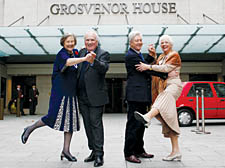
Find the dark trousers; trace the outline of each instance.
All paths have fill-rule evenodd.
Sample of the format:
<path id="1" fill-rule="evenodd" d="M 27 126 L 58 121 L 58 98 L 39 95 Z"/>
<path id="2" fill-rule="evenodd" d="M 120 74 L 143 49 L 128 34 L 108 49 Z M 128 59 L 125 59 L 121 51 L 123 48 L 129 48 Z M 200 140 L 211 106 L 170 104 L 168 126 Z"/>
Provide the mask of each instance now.
<path id="1" fill-rule="evenodd" d="M 20 99 L 20 111 L 23 116 L 25 114 L 23 110 L 23 108 L 24 100 L 22 99 Z"/>
<path id="2" fill-rule="evenodd" d="M 29 109 L 30 113 L 29 111 L 30 115 L 34 115 L 36 110 L 36 105 L 37 103 L 36 102 L 32 100 L 29 105 Z"/>
<path id="3" fill-rule="evenodd" d="M 141 102 L 134 102 L 128 101 L 127 120 L 125 133 L 125 137 L 124 156 L 127 157 L 128 157 L 132 155 L 136 155 L 145 152 L 144 147 L 144 143 L 143 139 L 145 128 L 143 124 L 135 119 L 134 116 L 134 111 L 137 111 L 143 114 L 145 114 L 146 113 L 147 103 Z"/>
<path id="4" fill-rule="evenodd" d="M 82 115 L 85 129 L 88 141 L 88 148 L 94 152 L 96 156 L 103 156 L 104 154 L 103 148 L 104 142 L 104 132 L 102 119 L 103 113 L 103 106 L 99 106 L 97 107 L 91 106 L 86 95 L 80 95 L 78 101 L 79 99 L 79 108 Z"/>

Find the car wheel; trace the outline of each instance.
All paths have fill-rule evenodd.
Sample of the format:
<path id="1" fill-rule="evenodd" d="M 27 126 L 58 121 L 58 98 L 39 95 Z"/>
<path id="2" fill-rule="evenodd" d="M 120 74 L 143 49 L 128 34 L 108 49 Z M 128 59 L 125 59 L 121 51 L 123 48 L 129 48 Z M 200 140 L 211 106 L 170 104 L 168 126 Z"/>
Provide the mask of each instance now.
<path id="1" fill-rule="evenodd" d="M 179 125 L 184 127 L 186 126 L 190 126 L 192 123 L 193 119 L 193 115 L 191 111 L 187 109 L 182 109 L 178 111 L 178 119 Z"/>

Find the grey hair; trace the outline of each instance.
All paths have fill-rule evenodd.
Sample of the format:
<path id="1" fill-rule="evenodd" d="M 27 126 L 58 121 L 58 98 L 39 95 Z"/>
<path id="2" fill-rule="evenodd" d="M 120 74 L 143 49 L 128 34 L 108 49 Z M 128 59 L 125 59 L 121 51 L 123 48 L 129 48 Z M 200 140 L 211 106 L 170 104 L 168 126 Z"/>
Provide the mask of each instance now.
<path id="1" fill-rule="evenodd" d="M 166 39 L 173 47 L 173 43 L 174 43 L 171 36 L 167 35 L 162 35 L 164 36 L 161 36 L 159 40 L 161 45 L 161 41 Z"/>
<path id="2" fill-rule="evenodd" d="M 72 36 L 74 38 L 75 46 L 77 44 L 77 40 L 75 35 L 72 33 L 66 33 L 61 37 L 60 41 L 60 45 L 63 46 L 64 46 L 64 43 L 68 37 Z"/>
<path id="3" fill-rule="evenodd" d="M 141 36 L 142 39 L 142 34 L 138 31 L 131 31 L 129 34 L 128 39 L 129 37 L 129 43 L 135 38 L 133 37 L 140 36 Z"/>
<path id="4" fill-rule="evenodd" d="M 97 31 L 91 30 L 90 30 L 86 32 L 84 36 L 84 40 L 85 40 L 87 35 L 90 34 L 96 35 L 95 36 L 97 41 L 99 42 L 99 37 L 97 33 L 95 32 Z"/>

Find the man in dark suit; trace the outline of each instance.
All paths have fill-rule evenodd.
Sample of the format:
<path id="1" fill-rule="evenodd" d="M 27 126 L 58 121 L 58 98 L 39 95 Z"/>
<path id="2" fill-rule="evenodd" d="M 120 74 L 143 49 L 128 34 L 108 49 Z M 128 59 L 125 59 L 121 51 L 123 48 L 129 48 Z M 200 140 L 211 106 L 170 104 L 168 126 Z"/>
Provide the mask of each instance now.
<path id="1" fill-rule="evenodd" d="M 13 93 L 13 99 L 15 103 L 16 107 L 17 105 L 17 100 L 19 97 L 20 101 L 20 108 L 19 106 L 21 114 L 21 115 L 25 115 L 24 111 L 23 111 L 24 97 L 23 90 L 22 92 L 21 86 L 22 85 L 18 84 L 16 85 L 16 89 Z"/>
<path id="2" fill-rule="evenodd" d="M 82 115 L 85 129 L 88 141 L 88 148 L 92 151 L 90 155 L 83 162 L 89 162 L 94 161 L 94 167 L 103 166 L 103 157 L 104 153 L 103 149 L 104 139 L 104 134 L 102 118 L 103 114 L 103 109 L 104 105 L 108 103 L 108 97 L 106 89 L 105 75 L 109 67 L 109 63 L 110 59 L 108 52 L 101 49 L 98 45 L 98 36 L 95 31 L 88 31 L 85 35 L 84 39 L 85 43 L 85 48 L 81 49 L 79 53 L 79 57 L 83 57 L 88 54 L 90 61 L 80 64 L 78 70 L 78 98 L 80 111 Z"/>
<path id="3" fill-rule="evenodd" d="M 32 84 L 32 87 L 29 91 L 29 99 L 30 105 L 29 107 L 30 111 L 30 115 L 35 115 L 36 107 L 38 103 L 38 99 L 39 93 L 38 89 L 37 89 L 35 84 Z"/>
<path id="4" fill-rule="evenodd" d="M 134 117 L 134 111 L 138 111 L 143 114 L 147 113 L 147 108 L 151 103 L 151 75 L 153 75 L 166 78 L 168 74 L 155 72 L 153 71 L 145 72 L 141 72 L 137 71 L 135 66 L 141 62 L 148 63 L 148 64 L 154 61 L 154 57 L 148 56 L 145 60 L 141 53 L 141 49 L 143 44 L 141 32 L 133 31 L 129 34 L 129 40 L 130 48 L 127 53 L 125 57 L 125 61 L 127 73 L 126 99 L 128 104 L 128 111 L 127 109 L 128 114 L 125 133 L 125 141 L 124 152 L 125 160 L 135 163 L 141 163 L 139 157 L 146 158 L 152 158 L 155 156 L 147 153 L 144 149 L 144 144 L 143 137 L 145 129 L 144 125 L 138 121 Z"/>

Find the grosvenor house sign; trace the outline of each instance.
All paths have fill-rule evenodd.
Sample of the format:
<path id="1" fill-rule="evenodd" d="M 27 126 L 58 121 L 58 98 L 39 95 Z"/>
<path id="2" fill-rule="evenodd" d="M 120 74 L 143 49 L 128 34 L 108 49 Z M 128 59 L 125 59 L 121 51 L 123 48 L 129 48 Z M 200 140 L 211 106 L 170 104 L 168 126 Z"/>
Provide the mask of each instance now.
<path id="1" fill-rule="evenodd" d="M 50 13 L 53 15 L 105 15 L 118 14 L 122 15 L 135 14 L 175 14 L 177 11 L 176 7 L 176 3 L 165 3 L 167 2 L 161 3 L 156 2 L 136 3 L 113 3 L 107 2 L 109 3 L 77 3 L 79 4 L 73 3 L 69 4 L 63 3 L 62 4 L 56 3 L 51 5 L 50 8 Z"/>

